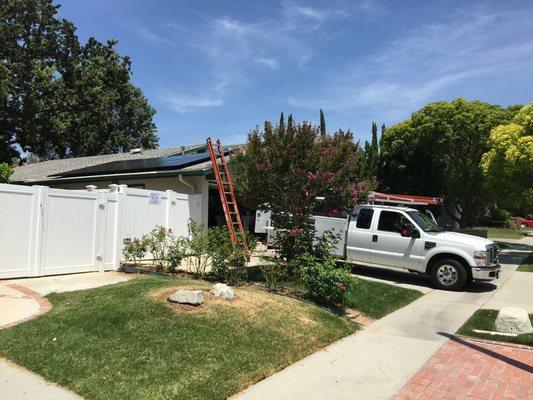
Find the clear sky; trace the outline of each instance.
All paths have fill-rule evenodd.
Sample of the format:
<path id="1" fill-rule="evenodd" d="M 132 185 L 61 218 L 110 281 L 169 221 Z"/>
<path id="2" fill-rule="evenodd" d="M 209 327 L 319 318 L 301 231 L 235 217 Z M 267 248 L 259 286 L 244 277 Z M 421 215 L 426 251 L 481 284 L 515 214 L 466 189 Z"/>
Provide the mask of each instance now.
<path id="1" fill-rule="evenodd" d="M 281 111 L 293 114 L 295 121 L 307 120 L 318 124 L 320 107 L 325 113 L 328 130 L 350 129 L 362 140 L 369 138 L 371 120 L 390 125 L 404 119 L 427 102 L 462 97 L 506 105 L 533 101 L 533 1 L 386 1 L 374 0 L 284 1 L 220 0 L 206 1 L 152 0 L 61 0 L 60 15 L 76 23 L 81 41 L 93 35 L 99 40 L 117 39 L 119 52 L 132 58 L 133 82 L 141 88 L 157 112 L 155 119 L 162 148 L 202 142 L 209 135 L 229 143 L 243 142 L 249 130 L 267 120 L 277 121 Z"/>

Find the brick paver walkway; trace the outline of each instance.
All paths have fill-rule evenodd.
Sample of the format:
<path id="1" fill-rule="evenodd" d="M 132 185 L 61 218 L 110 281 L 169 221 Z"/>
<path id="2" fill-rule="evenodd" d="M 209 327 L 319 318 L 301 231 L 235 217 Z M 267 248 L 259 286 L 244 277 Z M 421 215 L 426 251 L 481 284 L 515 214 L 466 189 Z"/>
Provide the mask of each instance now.
<path id="1" fill-rule="evenodd" d="M 394 398 L 395 400 L 414 399 L 481 399 L 485 400 L 514 399 L 533 399 L 533 347 L 513 345 L 505 345 L 495 342 L 473 340 L 453 337 L 429 360 L 399 392 Z"/>

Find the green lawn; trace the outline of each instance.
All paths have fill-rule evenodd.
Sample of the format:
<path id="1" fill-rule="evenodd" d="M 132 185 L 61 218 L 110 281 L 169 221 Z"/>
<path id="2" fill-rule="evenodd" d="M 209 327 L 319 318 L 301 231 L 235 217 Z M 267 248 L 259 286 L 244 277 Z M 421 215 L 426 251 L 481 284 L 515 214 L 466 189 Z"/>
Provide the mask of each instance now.
<path id="1" fill-rule="evenodd" d="M 346 294 L 347 306 L 353 308 L 374 319 L 380 318 L 410 303 L 423 295 L 420 291 L 393 286 L 388 284 L 361 279 L 357 278 L 353 278 L 353 283 L 349 286 Z"/>
<path id="2" fill-rule="evenodd" d="M 528 256 L 520 265 L 517 270 L 519 271 L 526 272 L 533 272 L 533 252 L 528 255 Z"/>
<path id="3" fill-rule="evenodd" d="M 473 331 L 474 329 L 491 331 L 495 331 L 495 321 L 499 310 L 489 310 L 483 309 L 481 310 L 477 310 L 465 323 L 457 332 L 458 334 L 492 340 L 522 344 L 533 345 L 533 334 L 523 334 L 515 337 L 501 336 L 479 333 Z M 528 315 L 533 323 L 533 314 Z"/>
<path id="4" fill-rule="evenodd" d="M 203 311 L 174 311 L 162 301 L 156 301 L 150 293 L 182 285 L 209 288 L 209 283 L 173 278 L 143 277 L 124 283 L 90 290 L 48 295 L 53 307 L 51 311 L 31 321 L 0 331 L 0 355 L 78 393 L 86 399 L 223 399 L 283 368 L 326 345 L 356 330 L 356 326 L 351 321 L 337 316 L 310 303 L 252 288 L 236 288 L 238 300 L 232 305 L 216 303 Z"/>
<path id="5" fill-rule="evenodd" d="M 488 238 L 514 239 L 521 239 L 528 234 L 520 230 L 516 230 L 503 228 L 483 227 L 475 227 L 474 230 L 488 230 Z"/>

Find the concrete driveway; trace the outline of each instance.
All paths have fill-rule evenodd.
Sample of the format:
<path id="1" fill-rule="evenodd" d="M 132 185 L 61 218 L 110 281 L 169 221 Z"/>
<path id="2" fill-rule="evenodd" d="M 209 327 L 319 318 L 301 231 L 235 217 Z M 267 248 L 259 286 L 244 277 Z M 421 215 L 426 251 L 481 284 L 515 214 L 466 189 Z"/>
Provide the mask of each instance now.
<path id="1" fill-rule="evenodd" d="M 424 285 L 424 278 L 392 272 L 380 273 L 377 279 L 384 280 L 384 274 L 392 277 L 388 282 L 402 286 L 421 286 L 427 294 L 405 307 L 377 321 L 360 332 L 345 338 L 269 377 L 234 397 L 239 400 L 288 399 L 324 400 L 329 399 L 389 399 L 439 350 L 466 320 L 479 308 L 510 303 L 531 308 L 532 298 L 526 299 L 512 290 L 523 277 L 515 278 L 516 268 L 533 246 L 533 238 L 529 237 L 507 248 L 502 254 L 502 271 L 500 279 L 492 283 L 474 285 L 465 292 L 451 292 L 429 289 Z M 533 293 L 533 282 L 527 279 L 525 293 Z"/>

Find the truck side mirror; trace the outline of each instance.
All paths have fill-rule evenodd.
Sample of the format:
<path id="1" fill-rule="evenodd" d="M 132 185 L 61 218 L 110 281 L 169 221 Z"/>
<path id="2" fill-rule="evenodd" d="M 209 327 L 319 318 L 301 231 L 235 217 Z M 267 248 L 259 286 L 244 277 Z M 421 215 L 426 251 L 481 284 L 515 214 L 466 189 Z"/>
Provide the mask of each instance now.
<path id="1" fill-rule="evenodd" d="M 411 227 L 410 232 L 409 232 L 411 237 L 414 238 L 420 238 L 420 233 L 418 229 L 414 227 Z"/>

